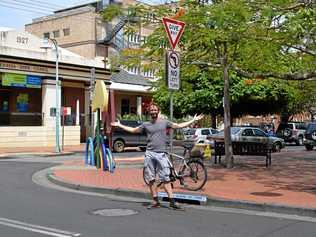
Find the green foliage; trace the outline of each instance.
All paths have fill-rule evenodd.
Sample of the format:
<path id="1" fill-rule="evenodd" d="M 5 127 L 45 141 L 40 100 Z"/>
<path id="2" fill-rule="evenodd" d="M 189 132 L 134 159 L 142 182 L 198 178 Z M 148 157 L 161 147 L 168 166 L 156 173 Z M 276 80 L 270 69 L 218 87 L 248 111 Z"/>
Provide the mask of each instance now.
<path id="1" fill-rule="evenodd" d="M 280 113 L 292 113 L 304 110 L 311 104 L 308 99 L 313 93 L 314 87 L 309 87 L 310 82 L 303 82 L 304 86 L 294 82 L 281 81 L 274 78 L 243 78 L 231 69 L 238 68 L 248 72 L 281 74 L 279 73 L 308 72 L 314 71 L 316 67 L 315 53 L 316 49 L 316 5 L 290 0 L 264 1 L 231 0 L 227 1 L 215 1 L 211 4 L 201 4 L 197 1 L 189 0 L 180 3 L 185 9 L 185 14 L 178 19 L 186 23 L 185 31 L 180 41 L 178 50 L 181 51 L 181 88 L 178 92 L 174 92 L 174 117 L 182 117 L 188 114 L 203 113 L 207 114 L 223 112 L 222 104 L 223 92 L 223 61 L 230 67 L 229 74 L 231 87 L 230 92 L 232 107 L 232 115 L 237 116 L 247 113 L 253 114 Z M 154 32 L 148 37 L 148 41 L 143 45 L 141 50 L 135 53 L 131 49 L 124 51 L 123 64 L 130 65 L 139 65 L 140 59 L 146 62 L 143 67 L 156 69 L 158 74 L 162 79 L 155 83 L 154 100 L 161 106 L 163 113 L 168 114 L 169 108 L 169 92 L 165 85 L 164 72 L 164 55 L 169 43 L 160 20 L 164 16 L 173 16 L 172 7 L 162 5 L 150 8 L 146 6 L 136 5 L 131 8 L 136 14 L 144 25 L 149 24 L 146 17 L 149 13 L 155 14 L 156 21 L 152 24 L 155 28 Z M 140 22 L 130 23 L 131 27 L 139 27 Z M 197 65 L 196 62 L 204 62 Z"/>
<path id="2" fill-rule="evenodd" d="M 141 116 L 141 117 L 135 114 L 124 114 L 123 116 L 119 116 L 118 119 L 121 120 L 129 120 L 144 121 L 148 121 L 150 120 L 149 116 Z"/>
<path id="3" fill-rule="evenodd" d="M 101 11 L 101 14 L 103 18 L 103 20 L 107 22 L 112 20 L 116 17 L 121 16 L 125 13 L 123 13 L 123 9 L 118 5 L 114 4 L 111 4 L 109 5 Z"/>

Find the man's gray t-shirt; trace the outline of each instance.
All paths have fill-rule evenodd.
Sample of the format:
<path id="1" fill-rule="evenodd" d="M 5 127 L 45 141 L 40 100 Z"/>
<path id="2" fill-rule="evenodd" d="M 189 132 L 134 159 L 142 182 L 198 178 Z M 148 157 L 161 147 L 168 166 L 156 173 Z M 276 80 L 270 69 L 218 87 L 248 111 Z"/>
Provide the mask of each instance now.
<path id="1" fill-rule="evenodd" d="M 147 136 L 147 150 L 157 152 L 167 152 L 167 144 L 168 138 L 166 132 L 167 134 L 167 128 L 171 128 L 171 122 L 167 120 L 159 119 L 154 122 L 145 122 L 139 127 L 141 128 L 146 132 Z"/>

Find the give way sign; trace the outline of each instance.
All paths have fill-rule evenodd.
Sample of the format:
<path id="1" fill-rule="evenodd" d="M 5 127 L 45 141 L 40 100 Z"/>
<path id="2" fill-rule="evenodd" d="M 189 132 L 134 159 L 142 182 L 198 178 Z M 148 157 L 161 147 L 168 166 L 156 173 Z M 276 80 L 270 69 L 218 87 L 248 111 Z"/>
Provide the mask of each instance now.
<path id="1" fill-rule="evenodd" d="M 162 21 L 163 21 L 164 26 L 168 36 L 169 42 L 174 50 L 184 30 L 185 24 L 185 23 L 180 21 L 164 17 L 163 17 Z"/>

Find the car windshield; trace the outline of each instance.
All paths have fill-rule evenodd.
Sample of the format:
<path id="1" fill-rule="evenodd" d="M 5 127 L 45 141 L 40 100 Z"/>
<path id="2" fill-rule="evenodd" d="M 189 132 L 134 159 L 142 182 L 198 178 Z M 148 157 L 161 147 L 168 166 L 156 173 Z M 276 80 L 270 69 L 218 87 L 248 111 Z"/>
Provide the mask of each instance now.
<path id="1" fill-rule="evenodd" d="M 184 135 L 194 135 L 196 130 L 197 129 L 189 129 L 184 131 Z"/>
<path id="2" fill-rule="evenodd" d="M 280 124 L 278 128 L 278 130 L 282 130 L 286 128 L 293 129 L 293 124 L 287 124 L 283 123 L 285 124 Z"/>
<path id="3" fill-rule="evenodd" d="M 231 127 L 231 134 L 233 135 L 237 134 L 240 130 L 242 128 L 236 127 Z M 215 135 L 224 135 L 224 130 L 220 130 L 222 131 L 220 131 Z"/>
<path id="4" fill-rule="evenodd" d="M 308 126 L 308 130 L 312 130 L 316 129 L 316 123 L 314 124 L 309 124 Z"/>

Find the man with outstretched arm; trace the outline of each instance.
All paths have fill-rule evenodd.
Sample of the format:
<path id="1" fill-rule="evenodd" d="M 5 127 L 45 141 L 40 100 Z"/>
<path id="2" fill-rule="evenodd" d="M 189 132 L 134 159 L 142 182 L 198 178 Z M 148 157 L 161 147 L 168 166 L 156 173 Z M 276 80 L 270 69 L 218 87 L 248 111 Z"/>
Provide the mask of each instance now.
<path id="1" fill-rule="evenodd" d="M 113 126 L 119 127 L 129 132 L 134 133 L 140 133 L 143 129 L 147 135 L 147 146 L 145 155 L 144 164 L 145 170 L 144 175 L 149 187 L 153 202 L 148 208 L 156 208 L 160 207 L 160 203 L 158 199 L 158 188 L 155 180 L 157 176 L 167 194 L 169 198 L 170 202 L 169 208 L 177 210 L 181 210 L 182 208 L 176 204 L 173 195 L 172 187 L 170 177 L 170 165 L 168 161 L 167 150 L 167 140 L 168 140 L 166 132 L 167 128 L 173 128 L 173 129 L 186 127 L 195 122 L 203 118 L 203 115 L 195 115 L 193 119 L 189 121 L 181 123 L 174 123 L 164 119 L 159 118 L 158 116 L 160 109 L 156 104 L 151 104 L 149 107 L 149 113 L 151 117 L 151 121 L 145 122 L 140 126 L 135 128 L 123 125 L 119 121 L 110 124 Z"/>

